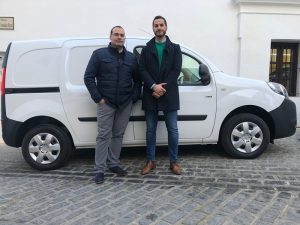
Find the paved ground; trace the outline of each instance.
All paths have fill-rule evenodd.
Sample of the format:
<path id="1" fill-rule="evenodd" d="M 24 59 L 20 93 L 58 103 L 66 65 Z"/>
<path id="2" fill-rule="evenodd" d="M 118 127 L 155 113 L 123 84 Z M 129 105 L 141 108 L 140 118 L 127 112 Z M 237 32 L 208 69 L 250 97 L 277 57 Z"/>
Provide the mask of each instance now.
<path id="1" fill-rule="evenodd" d="M 0 225 L 27 224 L 76 224 L 80 225 L 85 224 L 158 224 L 162 225 L 175 224 L 207 224 L 212 225 L 223 224 L 230 225 L 255 224 L 296 225 L 300 224 L 300 156 L 300 130 L 294 137 L 276 141 L 260 158 L 253 160 L 241 160 L 231 159 L 218 150 L 216 146 L 194 146 L 181 148 L 181 163 L 184 169 L 183 176 L 172 175 L 168 170 L 168 162 L 166 158 L 166 148 L 159 149 L 158 158 L 158 167 L 155 172 L 143 177 L 138 174 L 144 162 L 145 148 L 128 149 L 124 150 L 121 157 L 123 165 L 128 169 L 129 175 L 123 179 L 107 172 L 106 181 L 103 185 L 96 185 L 92 182 L 93 172 L 93 150 L 82 150 L 75 153 L 67 166 L 56 171 L 42 172 L 31 169 L 24 161 L 19 150 L 0 144 Z"/>

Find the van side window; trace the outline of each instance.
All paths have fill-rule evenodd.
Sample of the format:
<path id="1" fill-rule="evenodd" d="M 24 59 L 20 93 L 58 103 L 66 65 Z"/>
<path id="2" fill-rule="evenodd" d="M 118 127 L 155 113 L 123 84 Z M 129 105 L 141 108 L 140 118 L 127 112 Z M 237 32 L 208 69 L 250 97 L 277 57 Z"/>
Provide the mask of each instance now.
<path id="1" fill-rule="evenodd" d="M 182 55 L 182 65 L 181 72 L 178 78 L 178 85 L 185 86 L 205 85 L 209 85 L 210 77 L 209 72 L 207 66 L 197 60 L 193 57 L 183 52 Z"/>
<path id="2" fill-rule="evenodd" d="M 193 57 L 188 54 L 184 52 L 182 52 L 182 65 L 181 72 L 178 78 L 178 85 L 181 86 L 187 86 L 208 85 L 210 82 L 210 78 L 209 71 L 206 65 L 202 63 Z M 133 53 L 137 58 L 138 62 L 139 61 L 140 55 L 142 50 L 144 46 L 136 46 L 133 51 Z"/>

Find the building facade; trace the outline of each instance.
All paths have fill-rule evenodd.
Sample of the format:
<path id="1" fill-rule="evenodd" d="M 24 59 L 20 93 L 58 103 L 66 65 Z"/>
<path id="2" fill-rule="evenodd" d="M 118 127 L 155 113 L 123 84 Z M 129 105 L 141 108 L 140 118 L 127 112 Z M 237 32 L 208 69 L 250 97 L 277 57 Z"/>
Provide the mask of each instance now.
<path id="1" fill-rule="evenodd" d="M 300 50 L 299 46 L 300 40 L 300 0 L 214 0 L 210 1 L 188 0 L 184 1 L 176 0 L 153 1 L 143 0 L 76 0 L 66 0 L 62 1 L 56 0 L 29 0 L 25 1 L 13 0 L 0 0 L 0 23 L 2 17 L 4 22 L 0 26 L 0 52 L 4 52 L 10 41 L 21 40 L 66 37 L 108 36 L 111 28 L 116 25 L 124 26 L 127 36 L 145 36 L 152 37 L 151 23 L 154 16 L 163 15 L 168 20 L 168 34 L 173 41 L 181 43 L 197 51 L 209 59 L 225 72 L 235 76 L 247 77 L 261 80 L 278 82 L 284 85 L 300 110 Z M 13 17 L 13 26 L 5 28 L 5 22 L 11 22 Z M 298 122 L 300 117 L 298 112 Z"/>

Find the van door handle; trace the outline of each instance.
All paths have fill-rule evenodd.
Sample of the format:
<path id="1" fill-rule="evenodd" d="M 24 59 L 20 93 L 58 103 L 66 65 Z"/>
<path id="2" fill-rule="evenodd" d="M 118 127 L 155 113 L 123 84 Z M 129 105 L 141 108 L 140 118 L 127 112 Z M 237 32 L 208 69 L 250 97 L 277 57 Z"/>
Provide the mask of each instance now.
<path id="1" fill-rule="evenodd" d="M 204 96 L 207 98 L 212 98 L 212 96 Z"/>

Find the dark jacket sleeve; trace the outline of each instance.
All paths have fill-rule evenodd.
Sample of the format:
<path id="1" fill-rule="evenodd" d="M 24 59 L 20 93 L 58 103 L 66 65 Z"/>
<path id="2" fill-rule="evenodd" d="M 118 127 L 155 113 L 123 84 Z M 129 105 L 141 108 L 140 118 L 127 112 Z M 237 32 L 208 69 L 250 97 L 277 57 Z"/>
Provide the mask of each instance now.
<path id="1" fill-rule="evenodd" d="M 172 67 L 172 70 L 167 74 L 165 82 L 167 83 L 167 86 L 172 86 L 177 84 L 177 80 L 180 74 L 182 65 L 182 55 L 181 51 L 180 46 L 176 44 L 174 47 L 174 59 Z"/>
<path id="2" fill-rule="evenodd" d="M 141 54 L 139 64 L 139 70 L 142 80 L 144 83 L 144 87 L 151 89 L 151 86 L 156 83 L 147 70 L 146 63 L 146 48 L 147 47 L 143 48 Z"/>
<path id="3" fill-rule="evenodd" d="M 93 52 L 86 69 L 84 76 L 84 82 L 90 94 L 92 99 L 97 103 L 101 100 L 102 97 L 97 88 L 96 80 L 95 80 L 97 75 L 99 71 L 100 61 L 98 58 L 97 54 L 94 52 Z"/>
<path id="4" fill-rule="evenodd" d="M 134 63 L 133 78 L 133 101 L 134 103 L 139 100 L 141 93 L 141 78 L 139 72 L 138 64 L 136 58 Z"/>

